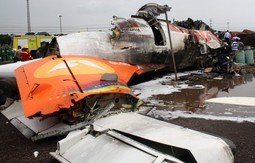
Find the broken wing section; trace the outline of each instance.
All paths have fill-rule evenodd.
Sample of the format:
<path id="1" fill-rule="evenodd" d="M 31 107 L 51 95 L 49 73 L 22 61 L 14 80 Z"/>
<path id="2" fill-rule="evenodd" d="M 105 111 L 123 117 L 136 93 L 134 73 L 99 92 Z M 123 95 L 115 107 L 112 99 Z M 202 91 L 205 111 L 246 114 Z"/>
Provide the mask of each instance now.
<path id="1" fill-rule="evenodd" d="M 139 114 L 130 112 L 131 113 L 123 113 L 99 119 L 84 130 L 70 132 L 66 138 L 58 142 L 56 152 L 49 153 L 55 158 L 61 162 L 76 162 L 85 163 L 104 162 L 121 162 L 166 163 L 178 163 L 182 162 L 195 163 L 215 162 L 220 163 L 234 163 L 234 157 L 230 147 L 223 139 L 210 135 L 189 129 Z"/>
<path id="2" fill-rule="evenodd" d="M 49 115 L 60 111 L 81 110 L 84 112 L 90 112 L 91 107 L 95 108 L 97 106 L 102 108 L 108 104 L 111 100 L 114 100 L 115 104 L 120 103 L 122 97 L 131 100 L 137 101 L 137 98 L 133 94 L 130 88 L 128 88 L 126 84 L 133 74 L 138 71 L 138 67 L 124 63 L 111 61 L 90 57 L 67 56 L 63 58 L 58 58 L 54 56 L 50 56 L 34 62 L 24 65 L 16 69 L 15 73 L 25 115 L 27 117 Z M 103 96 L 107 99 L 103 100 L 104 105 L 99 105 L 102 101 Z"/>

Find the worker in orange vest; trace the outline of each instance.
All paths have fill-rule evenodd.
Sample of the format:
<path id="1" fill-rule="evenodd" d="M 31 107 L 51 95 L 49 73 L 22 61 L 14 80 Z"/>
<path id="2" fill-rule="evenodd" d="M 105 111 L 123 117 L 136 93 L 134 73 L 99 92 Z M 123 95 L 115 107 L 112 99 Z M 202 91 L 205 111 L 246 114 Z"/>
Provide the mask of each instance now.
<path id="1" fill-rule="evenodd" d="M 20 55 L 22 59 L 22 61 L 25 61 L 33 59 L 32 58 L 31 54 L 30 53 L 27 45 L 25 45 L 22 50 L 20 54 Z"/>

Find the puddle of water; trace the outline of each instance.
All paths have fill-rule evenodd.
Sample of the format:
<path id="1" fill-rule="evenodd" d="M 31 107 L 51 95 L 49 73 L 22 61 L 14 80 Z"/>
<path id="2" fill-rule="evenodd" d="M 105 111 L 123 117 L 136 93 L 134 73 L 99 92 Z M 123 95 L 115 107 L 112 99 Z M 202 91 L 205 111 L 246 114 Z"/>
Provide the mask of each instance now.
<path id="1" fill-rule="evenodd" d="M 203 114 L 219 116 L 232 117 L 241 117 L 246 118 L 255 117 L 255 113 L 254 106 L 250 106 L 236 105 L 226 104 L 212 103 L 208 103 L 206 108 L 207 109 L 203 111 Z"/>
<path id="2" fill-rule="evenodd" d="M 254 94 L 255 86 L 255 79 L 254 81 L 255 76 L 252 74 L 245 74 L 239 79 L 235 79 L 229 80 L 230 89 L 229 87 L 228 91 L 223 92 L 219 92 L 218 98 L 219 97 L 236 97 L 240 96 L 247 97 L 255 97 L 255 92 Z"/>
<path id="3" fill-rule="evenodd" d="M 173 111 L 178 110 L 196 112 L 203 112 L 205 109 L 208 114 L 213 110 L 210 110 L 211 107 L 207 108 L 208 106 L 203 103 L 207 99 L 218 97 L 241 97 L 239 96 L 248 97 L 255 97 L 254 89 L 255 87 L 255 82 L 254 78 L 255 78 L 253 74 L 244 74 L 240 76 L 230 75 L 219 76 L 216 74 L 193 74 L 181 77 L 180 81 L 177 83 L 188 84 L 190 87 L 182 89 L 178 92 L 174 92 L 170 94 L 164 95 L 155 95 L 150 98 L 151 101 L 155 100 L 156 101 L 160 101 L 161 104 L 156 108 L 161 111 L 161 109 Z M 218 114 L 233 116 L 231 115 L 241 115 L 237 112 L 234 113 L 222 110 L 222 105 L 215 107 L 217 105 L 214 105 L 215 110 L 212 111 Z M 197 85 L 202 85 L 205 87 L 192 87 Z M 232 109 L 235 109 L 235 106 L 231 106 Z M 225 106 L 224 108 L 230 108 Z"/>

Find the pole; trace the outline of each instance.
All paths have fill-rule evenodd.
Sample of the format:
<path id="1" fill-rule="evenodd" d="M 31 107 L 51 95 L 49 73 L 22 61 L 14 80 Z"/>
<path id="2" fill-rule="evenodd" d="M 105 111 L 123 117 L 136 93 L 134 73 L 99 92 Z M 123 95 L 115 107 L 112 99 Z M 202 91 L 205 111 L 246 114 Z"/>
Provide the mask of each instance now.
<path id="1" fill-rule="evenodd" d="M 165 10 L 165 14 L 167 26 L 168 28 L 167 27 L 168 31 L 169 41 L 171 50 L 171 54 L 173 62 L 175 77 L 175 81 L 177 81 L 177 73 L 175 59 L 173 51 L 172 40 L 171 40 L 170 25 L 168 20 L 167 11 L 168 10 Z"/>
<path id="2" fill-rule="evenodd" d="M 31 33 L 31 28 L 30 17 L 29 4 L 29 0 L 27 0 L 27 21 L 28 29 L 28 33 Z"/>
<path id="3" fill-rule="evenodd" d="M 62 16 L 60 15 L 59 14 L 60 22 L 60 35 L 62 35 L 62 19 L 61 21 Z"/>
<path id="4" fill-rule="evenodd" d="M 212 18 L 210 18 L 210 27 L 212 30 Z"/>

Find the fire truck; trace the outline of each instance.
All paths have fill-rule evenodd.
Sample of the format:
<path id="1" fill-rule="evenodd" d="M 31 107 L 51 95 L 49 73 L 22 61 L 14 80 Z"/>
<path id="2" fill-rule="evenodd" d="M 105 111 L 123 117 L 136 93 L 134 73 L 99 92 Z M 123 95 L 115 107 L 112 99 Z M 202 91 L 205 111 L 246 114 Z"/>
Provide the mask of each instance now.
<path id="1" fill-rule="evenodd" d="M 41 47 L 41 43 L 44 42 L 49 42 L 56 36 L 48 35 L 50 36 L 42 35 L 20 35 L 18 36 L 14 36 L 13 39 L 13 49 L 18 49 L 18 45 L 19 45 L 23 48 L 26 44 L 27 45 L 30 51 L 32 56 L 34 57 L 32 58 L 36 58 L 34 56 L 38 48 Z"/>

